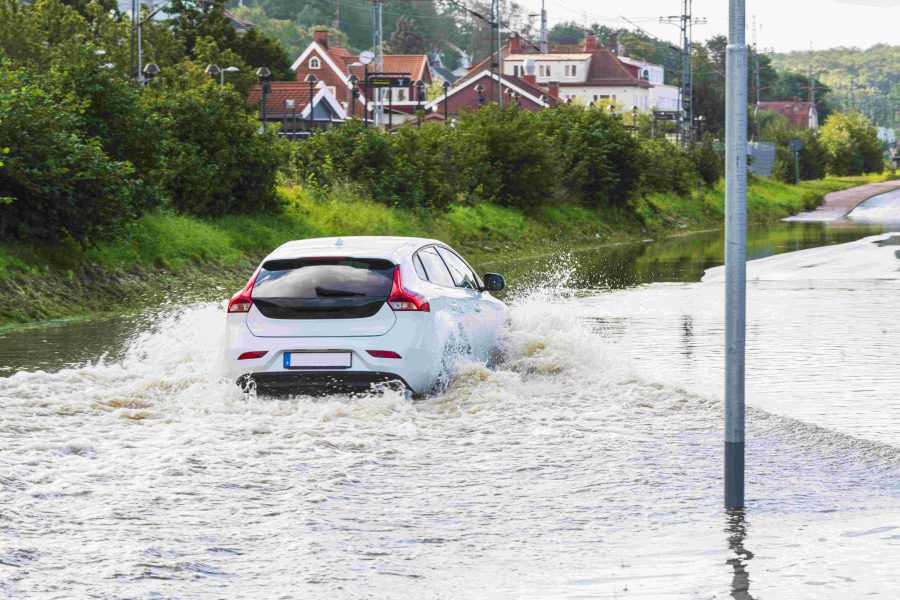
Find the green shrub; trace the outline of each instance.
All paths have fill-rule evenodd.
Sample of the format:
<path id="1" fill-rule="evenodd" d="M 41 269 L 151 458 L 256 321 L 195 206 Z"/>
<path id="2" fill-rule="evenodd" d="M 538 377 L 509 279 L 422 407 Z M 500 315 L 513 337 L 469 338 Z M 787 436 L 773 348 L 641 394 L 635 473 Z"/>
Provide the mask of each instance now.
<path id="1" fill-rule="evenodd" d="M 641 189 L 644 193 L 663 192 L 674 192 L 680 195 L 690 194 L 698 176 L 690 159 L 686 152 L 674 143 L 662 138 L 642 140 L 640 160 L 641 168 Z"/>
<path id="2" fill-rule="evenodd" d="M 827 154 L 827 169 L 829 173 L 837 176 L 858 175 L 865 173 L 881 173 L 884 168 L 882 143 L 878 140 L 876 131 L 865 117 L 857 113 L 833 113 L 826 121 L 820 130 L 820 141 Z"/>
<path id="3" fill-rule="evenodd" d="M 693 145 L 689 153 L 691 161 L 696 171 L 699 176 L 707 186 L 713 186 L 724 176 L 724 155 L 716 149 L 713 143 L 712 136 L 707 134 L 704 138 L 701 143 Z"/>
<path id="4" fill-rule="evenodd" d="M 624 127 L 622 121 L 601 108 L 587 108 L 571 105 L 562 105 L 539 112 L 536 117 L 546 137 L 552 141 L 553 152 L 559 156 L 561 172 L 565 174 L 561 182 L 568 196 L 592 206 L 609 205 L 623 205 L 630 196 L 640 178 L 640 151 L 638 142 Z"/>
<path id="5" fill-rule="evenodd" d="M 278 172 L 286 157 L 286 143 L 271 129 L 259 134 L 259 122 L 249 111 L 243 96 L 227 86 L 221 86 L 207 79 L 190 87 L 163 87 L 150 89 L 146 95 L 146 108 L 158 115 L 164 132 L 159 165 L 154 174 L 167 196 L 169 204 L 177 211 L 200 216 L 208 216 L 276 210 L 278 205 L 274 189 Z M 199 67 L 191 63 L 181 67 L 189 71 L 199 71 Z"/>
<path id="6" fill-rule="evenodd" d="M 38 86 L 27 72 L 9 70 L 9 64 L 0 65 L 0 148 L 4 151 L 0 175 L 0 238 L 57 243 L 69 237 L 84 245 L 99 239 L 113 237 L 117 230 L 136 217 L 141 208 L 136 198 L 132 167 L 128 162 L 112 160 L 104 151 L 102 139 L 88 135 L 82 129 L 84 115 L 90 106 L 75 96 L 56 89 L 54 95 Z"/>

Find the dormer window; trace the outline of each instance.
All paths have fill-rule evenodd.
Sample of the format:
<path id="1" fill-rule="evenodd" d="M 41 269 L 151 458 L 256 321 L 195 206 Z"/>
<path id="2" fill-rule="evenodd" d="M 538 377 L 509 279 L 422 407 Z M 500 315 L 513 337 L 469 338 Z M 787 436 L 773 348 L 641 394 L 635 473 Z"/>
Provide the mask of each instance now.
<path id="1" fill-rule="evenodd" d="M 524 75 L 524 67 L 521 65 L 515 64 L 517 65 L 513 65 L 513 76 L 518 77 L 520 77 Z"/>
<path id="2" fill-rule="evenodd" d="M 572 78 L 576 77 L 577 70 L 577 66 L 573 64 L 567 64 L 564 68 L 564 76 L 568 78 Z"/>
<path id="3" fill-rule="evenodd" d="M 543 65 L 539 65 L 539 76 L 542 77 L 550 77 L 551 75 L 550 69 L 550 65 L 546 65 L 542 64 Z"/>
<path id="4" fill-rule="evenodd" d="M 317 57 L 312 57 L 309 62 L 309 68 L 312 69 L 320 69 L 320 59 Z"/>

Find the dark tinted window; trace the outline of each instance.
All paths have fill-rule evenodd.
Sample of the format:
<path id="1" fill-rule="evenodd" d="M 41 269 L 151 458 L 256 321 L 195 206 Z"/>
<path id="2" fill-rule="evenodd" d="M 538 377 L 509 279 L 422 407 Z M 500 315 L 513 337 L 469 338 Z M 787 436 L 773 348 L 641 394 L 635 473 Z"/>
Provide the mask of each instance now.
<path id="1" fill-rule="evenodd" d="M 420 251 L 418 255 L 422 262 L 427 275 L 428 280 L 435 284 L 447 287 L 455 287 L 455 284 L 444 262 L 438 254 L 434 247 L 429 247 Z"/>
<path id="2" fill-rule="evenodd" d="M 297 259 L 268 261 L 262 267 L 251 292 L 254 303 L 263 315 L 270 318 L 297 319 L 347 318 L 364 318 L 376 314 L 388 297 L 392 288 L 394 267 L 390 261 L 374 259 Z"/>
<path id="3" fill-rule="evenodd" d="M 475 290 L 479 288 L 477 279 L 474 273 L 465 263 L 461 258 L 454 253 L 444 248 L 438 248 L 439 253 L 444 260 L 449 269 L 455 284 L 458 287 Z"/>
<path id="4" fill-rule="evenodd" d="M 394 265 L 386 260 L 352 259 L 273 260 L 265 263 L 256 280 L 252 293 L 252 297 L 308 298 L 379 296 L 388 297 L 392 287 Z"/>

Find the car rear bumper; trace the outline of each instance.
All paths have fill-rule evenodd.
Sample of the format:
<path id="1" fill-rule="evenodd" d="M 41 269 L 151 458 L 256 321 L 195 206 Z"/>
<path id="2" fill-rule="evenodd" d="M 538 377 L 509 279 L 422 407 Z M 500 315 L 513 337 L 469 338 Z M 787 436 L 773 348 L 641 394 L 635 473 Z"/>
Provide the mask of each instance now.
<path id="1" fill-rule="evenodd" d="M 269 372 L 249 373 L 238 377 L 237 384 L 246 390 L 254 387 L 259 393 L 273 395 L 324 395 L 338 393 L 363 394 L 386 389 L 412 389 L 403 378 L 393 373 L 368 371 L 316 371 L 314 372 Z"/>

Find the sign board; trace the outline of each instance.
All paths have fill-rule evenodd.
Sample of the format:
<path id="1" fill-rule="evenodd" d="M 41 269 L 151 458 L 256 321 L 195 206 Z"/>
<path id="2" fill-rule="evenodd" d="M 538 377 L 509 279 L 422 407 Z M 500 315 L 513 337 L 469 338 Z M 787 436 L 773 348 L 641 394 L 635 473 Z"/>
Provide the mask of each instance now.
<path id="1" fill-rule="evenodd" d="M 369 77 L 369 86 L 373 88 L 404 88 L 409 87 L 412 83 L 411 77 L 399 76 L 386 76 L 374 75 Z"/>
<path id="2" fill-rule="evenodd" d="M 790 148 L 792 152 L 796 153 L 801 151 L 803 147 L 803 141 L 799 138 L 790 138 Z"/>
<path id="3" fill-rule="evenodd" d="M 654 111 L 654 118 L 658 121 L 675 121 L 679 120 L 680 112 L 676 111 L 658 111 Z"/>

